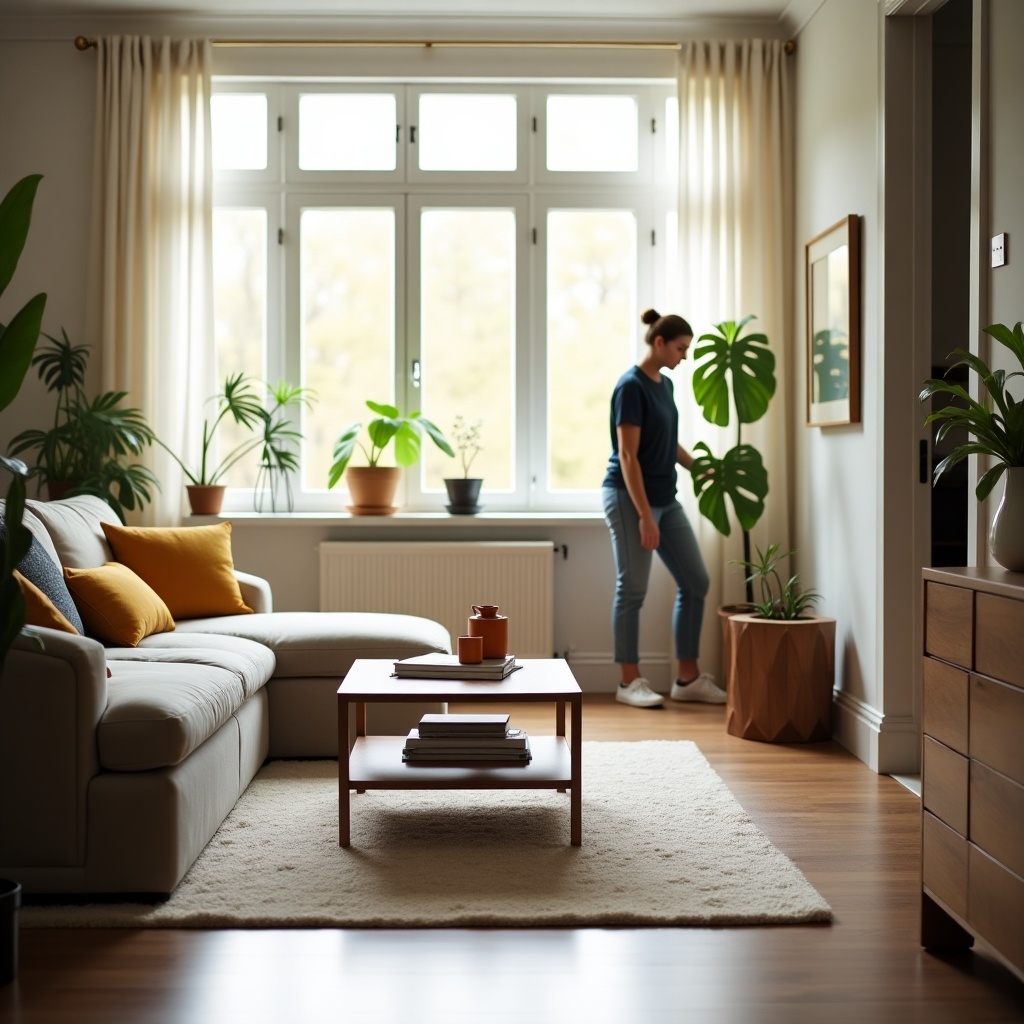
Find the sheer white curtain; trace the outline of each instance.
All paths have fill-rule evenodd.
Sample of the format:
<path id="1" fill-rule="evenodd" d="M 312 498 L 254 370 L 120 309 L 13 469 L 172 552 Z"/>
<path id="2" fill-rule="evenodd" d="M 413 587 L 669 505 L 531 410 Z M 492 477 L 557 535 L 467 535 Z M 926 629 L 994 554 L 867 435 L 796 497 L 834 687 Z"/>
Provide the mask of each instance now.
<path id="1" fill-rule="evenodd" d="M 212 167 L 210 118 L 211 48 L 208 41 L 115 37 L 100 39 L 96 106 L 89 335 L 102 357 L 103 388 L 128 391 L 128 404 L 140 407 L 159 438 L 181 456 L 202 424 L 202 405 L 213 380 L 211 244 L 212 222 Z M 138 521 L 148 523 L 173 524 L 181 519 L 184 493 L 181 470 L 167 454 L 155 446 L 145 458 L 163 485 Z"/>
<path id="2" fill-rule="evenodd" d="M 761 451 L 770 477 L 765 511 L 752 534 L 752 544 L 763 547 L 775 541 L 788 550 L 790 534 L 790 368 L 793 364 L 793 216 L 791 74 L 781 40 L 690 41 L 681 50 L 678 78 L 680 123 L 679 198 L 679 308 L 700 335 L 715 323 L 756 315 L 747 330 L 757 328 L 767 334 L 776 359 L 777 390 L 764 419 L 743 427 L 743 440 Z M 714 608 L 744 599 L 744 574 L 729 562 L 742 556 L 741 530 L 732 516 L 732 535 L 723 538 L 705 518 L 692 517 L 712 580 L 702 638 L 702 658 L 710 669 L 718 660 L 720 634 Z M 735 419 L 724 429 L 705 422 L 689 391 L 680 400 L 682 442 L 688 448 L 703 439 L 718 457 L 737 442 Z"/>

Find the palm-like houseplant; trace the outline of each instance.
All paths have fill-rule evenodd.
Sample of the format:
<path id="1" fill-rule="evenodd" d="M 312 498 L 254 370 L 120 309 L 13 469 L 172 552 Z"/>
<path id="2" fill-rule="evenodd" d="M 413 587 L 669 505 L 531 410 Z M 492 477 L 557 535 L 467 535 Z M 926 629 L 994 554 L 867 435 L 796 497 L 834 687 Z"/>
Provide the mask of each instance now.
<path id="1" fill-rule="evenodd" d="M 369 449 L 358 439 L 363 423 L 355 422 L 347 426 L 338 437 L 333 448 L 333 461 L 328 473 L 328 489 L 333 488 L 348 469 L 349 488 L 354 503 L 349 509 L 364 514 L 383 514 L 393 510 L 392 502 L 398 479 L 398 468 L 379 465 L 390 443 L 394 442 L 394 457 L 398 467 L 408 467 L 418 462 L 424 434 L 447 455 L 454 456 L 454 451 L 438 427 L 416 410 L 404 415 L 397 406 L 369 401 L 365 405 L 378 416 L 366 424 Z M 359 490 L 366 476 L 382 478 L 381 483 L 374 484 L 368 497 Z M 353 467 L 349 464 L 358 446 L 368 461 L 366 467 Z"/>
<path id="2" fill-rule="evenodd" d="M 299 468 L 298 444 L 304 436 L 293 424 L 288 411 L 302 406 L 311 410 L 317 396 L 311 389 L 293 385 L 282 379 L 275 386 L 268 385 L 270 403 L 267 417 L 264 421 L 260 462 L 254 492 L 254 506 L 257 513 L 265 510 L 265 497 L 269 496 L 270 511 L 276 511 L 280 491 L 284 489 L 284 502 L 289 512 L 294 511 L 294 496 L 290 478 Z"/>
<path id="3" fill-rule="evenodd" d="M 40 379 L 57 398 L 52 426 L 47 429 L 28 429 L 11 440 L 10 455 L 33 453 L 34 466 L 29 473 L 39 487 L 47 485 L 51 497 L 76 494 L 94 494 L 108 502 L 123 522 L 127 511 L 143 508 L 152 498 L 152 490 L 159 485 L 151 469 L 130 459 L 140 456 L 155 438 L 141 410 L 121 405 L 128 394 L 122 391 L 108 391 L 88 399 L 84 388 L 89 352 L 88 345 L 73 345 L 63 329 L 60 339 L 44 333 L 49 343 L 32 358 Z"/>
<path id="4" fill-rule="evenodd" d="M 721 427 L 729 427 L 734 411 L 736 422 L 736 443 L 719 459 L 704 441 L 693 445 L 694 459 L 691 474 L 700 512 L 726 537 L 731 533 L 727 502 L 731 504 L 743 533 L 743 558 L 750 562 L 750 532 L 764 511 L 764 503 L 769 489 L 768 476 L 761 454 L 754 446 L 743 442 L 741 426 L 758 421 L 766 412 L 776 389 L 775 360 L 766 335 L 761 332 L 742 333 L 745 326 L 756 317 L 749 315 L 739 321 L 725 321 L 716 325 L 715 332 L 701 335 L 694 350 L 695 370 L 693 378 L 694 396 L 706 420 Z M 747 582 L 747 602 L 753 603 L 752 583 Z"/>
<path id="5" fill-rule="evenodd" d="M 22 460 L 0 456 L 0 462 L 12 477 L 7 489 L 3 518 L 5 527 L 0 536 L 0 671 L 12 643 L 25 623 L 25 605 L 20 586 L 14 576 L 14 570 L 28 551 L 31 543 L 31 534 L 23 524 L 28 469 Z M 40 331 L 46 300 L 46 293 L 39 293 L 22 306 L 5 325 L 0 322 L 0 412 L 10 405 L 18 393 L 29 368 Z M 12 279 L 25 244 L 40 175 L 30 175 L 17 182 L 0 202 L 0 297 Z"/>
<path id="6" fill-rule="evenodd" d="M 990 542 L 994 558 L 1007 569 L 1024 571 L 1024 533 L 1020 525 L 1024 517 L 1024 400 L 1016 400 L 1008 387 L 1013 377 L 1024 378 L 1024 332 L 1020 321 L 1012 329 L 1003 324 L 992 324 L 983 330 L 1007 349 L 1019 362 L 1021 370 L 992 369 L 977 355 L 958 347 L 951 355 L 955 360 L 946 375 L 963 365 L 976 373 L 984 393 L 981 400 L 975 400 L 964 386 L 947 380 L 928 379 L 918 397 L 923 403 L 938 394 L 949 396 L 953 401 L 928 415 L 924 424 L 939 423 L 935 439 L 938 445 L 952 430 L 963 429 L 969 437 L 935 466 L 933 481 L 970 455 L 986 456 L 994 462 L 978 480 L 975 490 L 979 502 L 987 498 L 1004 473 L 1006 478 L 1004 498 L 994 518 Z"/>
<path id="7" fill-rule="evenodd" d="M 292 444 L 302 437 L 288 418 L 287 408 L 310 403 L 316 398 L 308 389 L 294 387 L 282 380 L 276 387 L 264 385 L 271 397 L 270 409 L 264 403 L 263 384 L 242 372 L 228 375 L 222 389 L 209 400 L 214 410 L 204 418 L 198 462 L 189 464 L 159 438 L 154 439 L 180 467 L 189 483 L 187 487 L 194 512 L 218 512 L 224 488 L 223 479 L 234 466 L 257 448 L 261 448 L 259 485 L 270 483 L 297 468 L 297 458 Z M 243 428 L 248 434 L 222 452 L 217 449 L 218 430 L 227 423 L 233 423 Z M 215 491 L 212 503 L 208 500 L 211 488 Z"/>

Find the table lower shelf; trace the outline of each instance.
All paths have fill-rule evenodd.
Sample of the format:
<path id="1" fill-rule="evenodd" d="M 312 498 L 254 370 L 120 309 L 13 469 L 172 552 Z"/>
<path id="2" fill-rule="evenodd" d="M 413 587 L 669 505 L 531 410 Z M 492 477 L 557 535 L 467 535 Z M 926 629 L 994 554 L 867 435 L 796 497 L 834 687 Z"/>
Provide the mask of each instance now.
<path id="1" fill-rule="evenodd" d="M 349 758 L 349 781 L 351 789 L 466 789 L 567 788 L 571 786 L 571 761 L 569 747 L 564 737 L 554 736 L 530 737 L 532 760 L 525 765 L 480 767 L 476 765 L 436 767 L 420 764 L 411 765 L 403 763 L 402 758 L 405 736 L 364 736 L 356 739 Z"/>

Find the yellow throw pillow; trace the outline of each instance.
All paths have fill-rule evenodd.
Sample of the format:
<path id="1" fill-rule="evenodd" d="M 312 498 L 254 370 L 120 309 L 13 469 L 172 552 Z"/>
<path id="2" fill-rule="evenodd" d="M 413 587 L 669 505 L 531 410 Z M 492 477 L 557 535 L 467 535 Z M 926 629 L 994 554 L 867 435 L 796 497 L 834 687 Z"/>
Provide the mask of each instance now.
<path id="1" fill-rule="evenodd" d="M 64 574 L 69 590 L 83 620 L 87 633 L 107 644 L 134 647 L 145 637 L 151 634 L 175 630 L 175 624 L 166 604 L 154 590 L 128 567 L 117 562 L 108 562 L 101 567 L 86 569 L 64 568 Z"/>
<path id="2" fill-rule="evenodd" d="M 22 575 L 19 571 L 15 570 L 14 575 L 22 592 L 25 602 L 25 624 L 30 626 L 47 627 L 78 635 L 78 630 L 41 590 L 33 583 Z"/>
<path id="3" fill-rule="evenodd" d="M 182 619 L 250 613 L 252 609 L 244 603 L 238 583 L 234 575 L 231 548 L 231 522 L 208 526 L 172 528 L 150 527 L 124 527 L 103 523 L 102 527 L 115 559 L 130 568 L 151 586 L 164 601 L 175 619 Z"/>

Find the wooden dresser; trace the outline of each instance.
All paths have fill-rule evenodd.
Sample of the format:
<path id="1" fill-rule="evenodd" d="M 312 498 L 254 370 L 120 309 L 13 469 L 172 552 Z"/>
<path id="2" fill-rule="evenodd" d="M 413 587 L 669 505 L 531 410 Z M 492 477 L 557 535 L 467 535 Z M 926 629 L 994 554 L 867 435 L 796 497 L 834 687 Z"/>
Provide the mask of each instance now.
<path id="1" fill-rule="evenodd" d="M 924 617 L 922 796 L 922 885 L 921 944 L 930 949 L 966 948 L 980 938 L 1020 979 L 1024 980 L 1024 574 L 989 568 L 923 569 Z"/>

